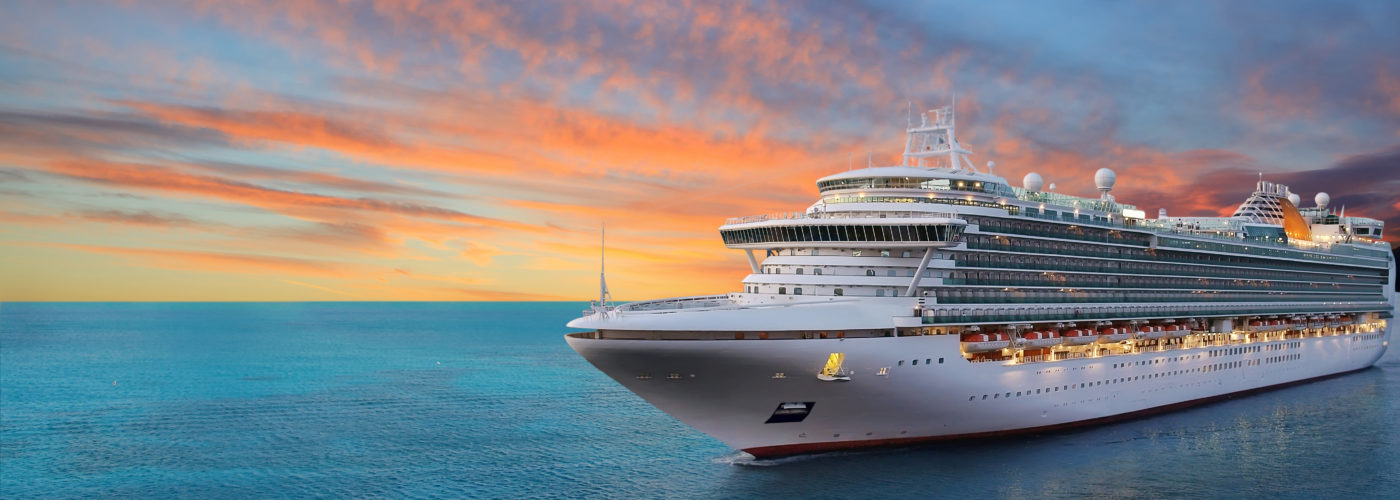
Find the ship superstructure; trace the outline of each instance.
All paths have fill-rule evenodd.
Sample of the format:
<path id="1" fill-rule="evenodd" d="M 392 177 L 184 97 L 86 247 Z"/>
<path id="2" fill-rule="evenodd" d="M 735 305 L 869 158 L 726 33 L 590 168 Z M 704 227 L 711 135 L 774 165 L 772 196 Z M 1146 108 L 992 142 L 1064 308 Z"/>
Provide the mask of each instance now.
<path id="1" fill-rule="evenodd" d="M 1107 168 L 1095 172 L 1096 198 L 1070 196 L 1045 188 L 1041 175 L 1028 173 L 1019 187 L 973 165 L 969 149 L 957 141 L 952 108 L 933 110 L 909 128 L 902 164 L 841 172 L 816 181 L 821 198 L 802 212 L 735 218 L 718 228 L 727 247 L 744 251 L 751 270 L 737 293 L 635 302 L 611 308 L 603 299 L 568 326 L 590 330 L 566 335 L 568 343 L 596 367 L 665 412 L 735 447 L 761 457 L 834 449 L 983 436 L 1075 426 L 1138 415 L 1370 367 L 1388 346 L 1396 265 L 1382 238 L 1382 221 L 1333 213 L 1325 192 L 1307 209 L 1287 186 L 1262 180 L 1232 217 L 1155 217 L 1114 199 L 1115 174 Z"/>

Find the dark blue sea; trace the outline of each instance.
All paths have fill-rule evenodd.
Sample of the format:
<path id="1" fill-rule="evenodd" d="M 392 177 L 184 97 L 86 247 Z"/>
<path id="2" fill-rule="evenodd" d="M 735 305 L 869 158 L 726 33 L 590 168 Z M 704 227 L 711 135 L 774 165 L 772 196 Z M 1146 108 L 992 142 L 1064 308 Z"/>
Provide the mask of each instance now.
<path id="1" fill-rule="evenodd" d="M 685 498 L 1168 497 L 1375 498 L 1400 492 L 1400 362 L 1392 351 L 1376 368 L 1345 376 L 1116 425 L 1009 440 L 832 454 L 756 462 L 647 405 L 587 364 L 564 344 L 564 324 L 584 307 L 573 303 L 302 303 L 54 304 L 6 303 L 0 306 L 0 498 L 51 498 L 522 497 Z"/>

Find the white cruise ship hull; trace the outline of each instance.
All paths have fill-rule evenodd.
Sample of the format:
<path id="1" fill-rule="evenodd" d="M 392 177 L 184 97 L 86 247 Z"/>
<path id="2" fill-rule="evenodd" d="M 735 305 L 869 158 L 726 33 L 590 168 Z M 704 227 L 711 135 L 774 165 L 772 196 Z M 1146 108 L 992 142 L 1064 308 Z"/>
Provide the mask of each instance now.
<path id="1" fill-rule="evenodd" d="M 1387 331 L 1184 348 L 1046 362 L 968 362 L 959 351 L 958 338 L 949 335 L 888 338 L 772 340 L 598 340 L 581 333 L 567 336 L 568 344 L 596 367 L 661 410 L 735 448 L 761 458 L 800 453 L 1055 429 L 1133 416 L 1211 401 L 1224 397 L 1368 368 L 1382 355 L 1390 337 Z M 832 352 L 843 352 L 851 380 L 838 383 L 819 380 L 815 375 Z M 783 403 L 806 403 L 811 409 L 802 421 L 767 423 Z"/>

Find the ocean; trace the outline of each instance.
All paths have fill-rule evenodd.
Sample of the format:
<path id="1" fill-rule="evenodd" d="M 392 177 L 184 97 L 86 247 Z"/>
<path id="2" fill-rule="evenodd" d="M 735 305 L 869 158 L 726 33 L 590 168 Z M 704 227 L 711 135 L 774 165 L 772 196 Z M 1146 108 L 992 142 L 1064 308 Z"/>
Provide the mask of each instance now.
<path id="1" fill-rule="evenodd" d="M 585 306 L 575 303 L 6 303 L 0 306 L 0 498 L 279 498 L 296 497 L 515 498 L 527 497 L 678 498 L 1174 497 L 1375 498 L 1400 492 L 1400 359 L 1393 350 L 1374 368 L 1340 377 L 1113 425 L 1026 437 L 755 461 L 661 413 L 591 367 L 563 342 L 564 324 Z"/>

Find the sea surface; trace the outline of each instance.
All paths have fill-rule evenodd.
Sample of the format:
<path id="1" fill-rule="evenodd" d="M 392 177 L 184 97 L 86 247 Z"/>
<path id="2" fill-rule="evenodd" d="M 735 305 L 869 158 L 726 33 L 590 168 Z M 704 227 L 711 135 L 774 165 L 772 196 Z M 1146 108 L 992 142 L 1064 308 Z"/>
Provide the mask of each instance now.
<path id="1" fill-rule="evenodd" d="M 1023 438 L 755 461 L 661 413 L 588 365 L 563 342 L 564 324 L 584 307 L 573 303 L 210 303 L 56 304 L 0 303 L 0 498 L 255 498 L 316 497 L 889 498 L 965 497 L 1392 498 L 1400 488 L 1400 360 L 1392 351 L 1372 370 L 1121 424 Z"/>

